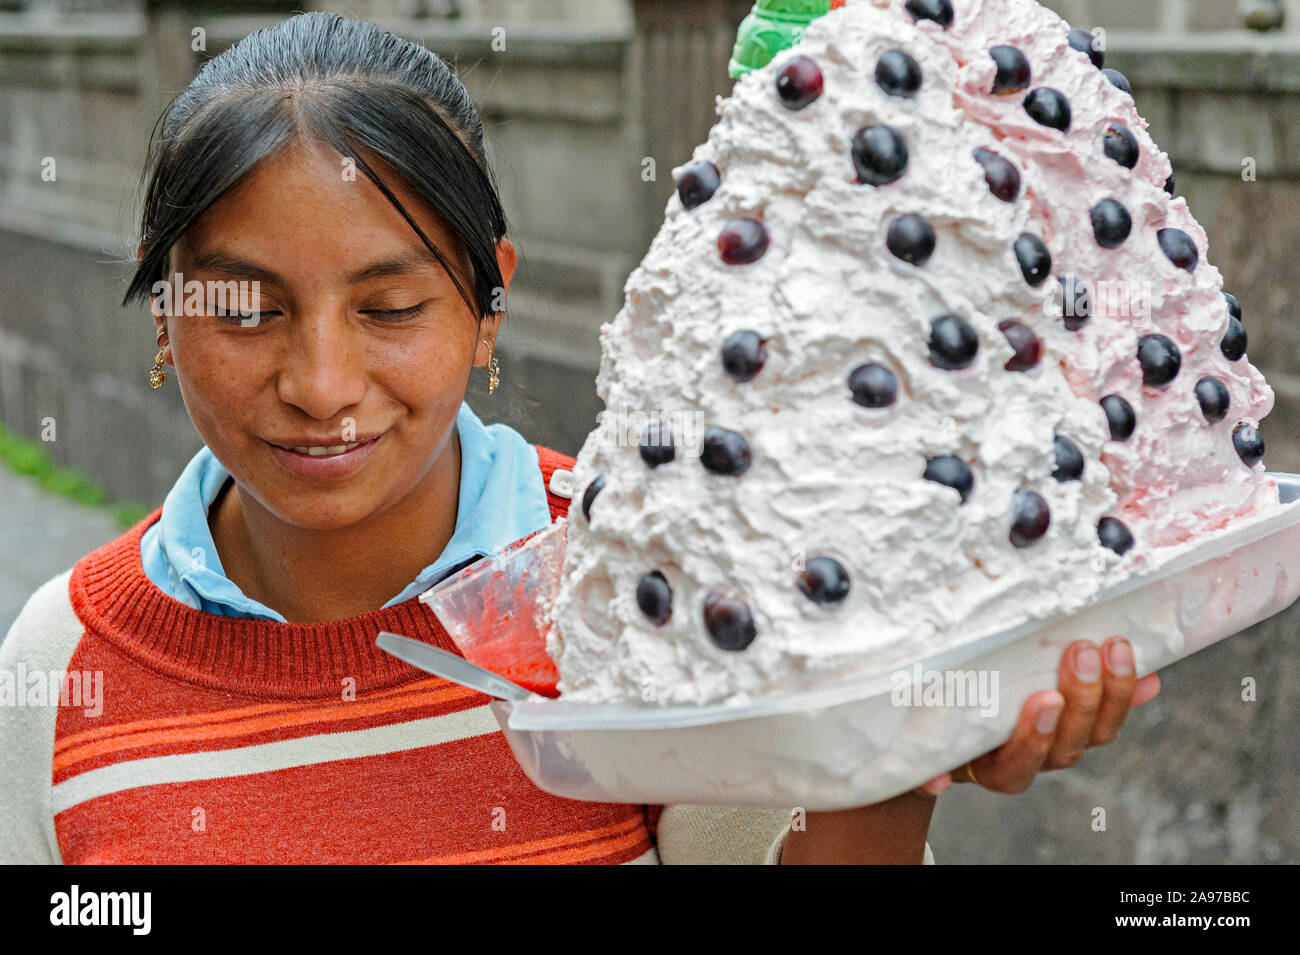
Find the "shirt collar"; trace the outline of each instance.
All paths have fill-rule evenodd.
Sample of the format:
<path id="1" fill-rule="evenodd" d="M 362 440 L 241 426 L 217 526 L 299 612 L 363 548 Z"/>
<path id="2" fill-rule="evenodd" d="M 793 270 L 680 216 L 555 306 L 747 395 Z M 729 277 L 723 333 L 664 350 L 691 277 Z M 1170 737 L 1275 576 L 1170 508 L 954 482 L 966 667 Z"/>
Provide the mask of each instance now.
<path id="1" fill-rule="evenodd" d="M 442 553 L 384 607 L 407 601 L 481 555 L 488 555 L 551 524 L 551 517 L 536 448 L 511 427 L 499 423 L 485 426 L 466 401 L 461 404 L 456 421 L 461 447 L 461 470 L 455 531 Z M 195 454 L 165 498 L 154 541 L 145 543 L 143 549 L 161 560 L 165 576 L 175 591 L 191 591 L 201 609 L 232 616 L 256 616 L 285 622 L 281 614 L 245 595 L 224 573 L 208 524 L 208 510 L 231 475 L 205 445 Z"/>

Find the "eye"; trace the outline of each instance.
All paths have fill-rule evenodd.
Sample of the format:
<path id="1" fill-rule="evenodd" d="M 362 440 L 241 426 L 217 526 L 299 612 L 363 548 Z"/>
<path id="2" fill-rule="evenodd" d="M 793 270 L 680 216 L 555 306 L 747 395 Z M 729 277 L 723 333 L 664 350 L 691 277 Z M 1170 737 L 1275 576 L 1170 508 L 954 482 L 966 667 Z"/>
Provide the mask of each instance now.
<path id="1" fill-rule="evenodd" d="M 248 327 L 257 327 L 266 319 L 279 313 L 272 310 L 246 311 L 226 309 L 211 305 L 208 310 L 209 314 L 217 318 L 223 323 Z"/>
<path id="2" fill-rule="evenodd" d="M 428 303 L 424 302 L 404 309 L 362 309 L 361 313 L 372 317 L 379 321 L 396 323 L 409 320 L 417 317 L 424 312 Z"/>

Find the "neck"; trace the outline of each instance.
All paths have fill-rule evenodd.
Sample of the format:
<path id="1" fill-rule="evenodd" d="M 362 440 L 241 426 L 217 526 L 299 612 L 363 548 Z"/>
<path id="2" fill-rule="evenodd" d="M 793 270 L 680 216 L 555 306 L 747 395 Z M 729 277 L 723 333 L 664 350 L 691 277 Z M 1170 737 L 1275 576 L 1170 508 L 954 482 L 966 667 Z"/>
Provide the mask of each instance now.
<path id="1" fill-rule="evenodd" d="M 209 511 L 209 522 L 222 566 L 230 580 L 249 597 L 279 612 L 289 623 L 315 623 L 354 617 L 377 609 L 397 595 L 444 551 L 454 532 L 459 502 L 461 452 L 458 431 L 454 426 L 424 480 L 400 502 L 352 526 L 322 531 L 287 524 L 241 491 L 233 480 L 227 483 Z"/>

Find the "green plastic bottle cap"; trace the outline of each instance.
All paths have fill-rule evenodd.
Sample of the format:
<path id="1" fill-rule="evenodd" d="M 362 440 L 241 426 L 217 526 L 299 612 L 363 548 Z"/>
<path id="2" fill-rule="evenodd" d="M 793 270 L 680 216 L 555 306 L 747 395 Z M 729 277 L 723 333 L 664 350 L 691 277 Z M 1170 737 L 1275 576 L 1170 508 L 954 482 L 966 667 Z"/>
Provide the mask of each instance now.
<path id="1" fill-rule="evenodd" d="M 777 54 L 796 45 L 801 39 L 808 25 L 815 19 L 829 12 L 833 0 L 757 0 L 754 7 L 741 23 L 729 67 L 730 76 L 736 78 L 770 63 Z"/>

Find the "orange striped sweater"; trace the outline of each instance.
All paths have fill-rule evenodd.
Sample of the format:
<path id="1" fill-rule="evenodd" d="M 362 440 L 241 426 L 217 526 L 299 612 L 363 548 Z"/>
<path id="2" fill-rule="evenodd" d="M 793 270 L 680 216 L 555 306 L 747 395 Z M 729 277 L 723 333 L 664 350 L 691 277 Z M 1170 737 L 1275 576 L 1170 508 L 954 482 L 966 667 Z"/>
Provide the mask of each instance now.
<path id="1" fill-rule="evenodd" d="M 164 595 L 146 576 L 140 562 L 140 536 L 161 514 L 161 507 L 121 537 L 89 554 L 34 594 L 0 648 L 0 673 L 17 695 L 0 708 L 0 862 L 135 863 L 534 863 L 777 862 L 790 812 L 588 803 L 554 797 L 537 789 L 517 766 L 482 695 L 418 671 L 373 646 L 379 630 L 395 631 L 456 651 L 436 617 L 416 599 L 353 618 L 318 624 L 292 624 L 203 613 Z M 553 519 L 567 512 L 570 500 L 550 488 L 553 470 L 572 467 L 573 459 L 538 446 L 542 479 L 547 485 Z"/>

